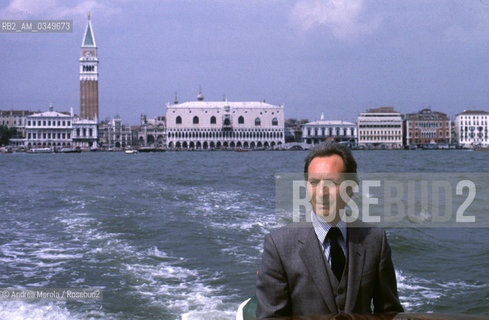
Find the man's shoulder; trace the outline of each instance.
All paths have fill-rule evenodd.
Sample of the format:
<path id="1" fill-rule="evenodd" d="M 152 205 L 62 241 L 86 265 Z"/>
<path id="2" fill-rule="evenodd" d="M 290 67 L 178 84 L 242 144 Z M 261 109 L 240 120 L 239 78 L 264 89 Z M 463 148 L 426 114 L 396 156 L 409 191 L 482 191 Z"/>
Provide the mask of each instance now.
<path id="1" fill-rule="evenodd" d="M 351 240 L 363 242 L 366 241 L 382 242 L 385 236 L 385 232 L 383 228 L 373 225 L 359 221 L 354 223 L 348 224 L 348 233 Z"/>
<path id="2" fill-rule="evenodd" d="M 272 238 L 274 242 L 290 242 L 302 238 L 308 234 L 308 233 L 313 232 L 313 227 L 311 223 L 294 223 L 289 225 L 272 230 L 267 236 Z"/>

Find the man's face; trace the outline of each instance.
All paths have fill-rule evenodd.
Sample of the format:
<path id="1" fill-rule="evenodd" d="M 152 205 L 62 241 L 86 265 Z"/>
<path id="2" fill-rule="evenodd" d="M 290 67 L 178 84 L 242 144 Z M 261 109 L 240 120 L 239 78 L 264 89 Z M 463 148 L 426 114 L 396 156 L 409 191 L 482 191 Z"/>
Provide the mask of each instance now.
<path id="1" fill-rule="evenodd" d="M 318 216 L 325 218 L 326 221 L 336 224 L 339 220 L 338 210 L 343 209 L 346 204 L 340 196 L 340 185 L 342 181 L 342 177 L 345 167 L 343 160 L 339 155 L 330 155 L 332 156 L 316 157 L 310 162 L 308 169 L 308 175 L 307 188 L 313 210 Z"/>

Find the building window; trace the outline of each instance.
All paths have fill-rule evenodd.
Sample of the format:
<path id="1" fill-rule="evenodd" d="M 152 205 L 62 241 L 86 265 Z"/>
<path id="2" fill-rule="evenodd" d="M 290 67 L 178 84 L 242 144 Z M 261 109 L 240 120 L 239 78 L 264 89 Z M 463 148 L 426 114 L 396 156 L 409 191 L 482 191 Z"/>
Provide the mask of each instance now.
<path id="1" fill-rule="evenodd" d="M 194 116 L 193 120 L 193 124 L 199 124 L 199 118 L 196 116 Z"/>
<path id="2" fill-rule="evenodd" d="M 216 117 L 214 116 L 213 115 L 210 119 L 210 123 L 212 124 L 216 124 Z"/>
<path id="3" fill-rule="evenodd" d="M 244 117 L 242 116 L 241 115 L 238 119 L 238 124 L 244 124 Z"/>
<path id="4" fill-rule="evenodd" d="M 255 126 L 260 126 L 261 125 L 261 121 L 260 118 L 257 117 L 255 120 Z"/>
<path id="5" fill-rule="evenodd" d="M 273 118 L 272 121 L 272 126 L 278 126 L 278 122 L 277 118 Z"/>
<path id="6" fill-rule="evenodd" d="M 176 120 L 176 124 L 182 124 L 182 118 L 179 116 L 177 116 Z"/>
<path id="7" fill-rule="evenodd" d="M 91 127 L 89 130 L 89 136 L 93 136 L 93 130 Z"/>

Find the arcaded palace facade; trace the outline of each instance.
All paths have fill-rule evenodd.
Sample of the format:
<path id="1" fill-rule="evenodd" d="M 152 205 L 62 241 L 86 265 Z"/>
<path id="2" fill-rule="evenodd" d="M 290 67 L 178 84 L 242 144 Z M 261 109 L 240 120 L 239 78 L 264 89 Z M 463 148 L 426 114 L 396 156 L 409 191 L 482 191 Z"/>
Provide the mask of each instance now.
<path id="1" fill-rule="evenodd" d="M 204 101 L 201 92 L 196 101 L 181 103 L 168 104 L 166 114 L 167 136 L 167 148 L 172 149 L 249 149 L 272 148 L 284 144 L 284 105 L 274 105 L 262 102 Z"/>

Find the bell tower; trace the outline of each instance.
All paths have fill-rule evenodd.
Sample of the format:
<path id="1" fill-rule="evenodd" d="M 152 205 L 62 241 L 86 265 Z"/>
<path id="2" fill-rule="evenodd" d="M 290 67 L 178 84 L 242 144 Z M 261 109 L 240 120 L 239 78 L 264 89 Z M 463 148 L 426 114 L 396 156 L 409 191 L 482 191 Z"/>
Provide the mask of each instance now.
<path id="1" fill-rule="evenodd" d="M 94 120 L 98 121 L 99 116 L 98 97 L 98 66 L 97 49 L 90 17 L 90 13 L 88 13 L 88 19 L 83 38 L 81 48 L 81 56 L 79 60 L 80 64 L 80 118 L 85 119 Z"/>

